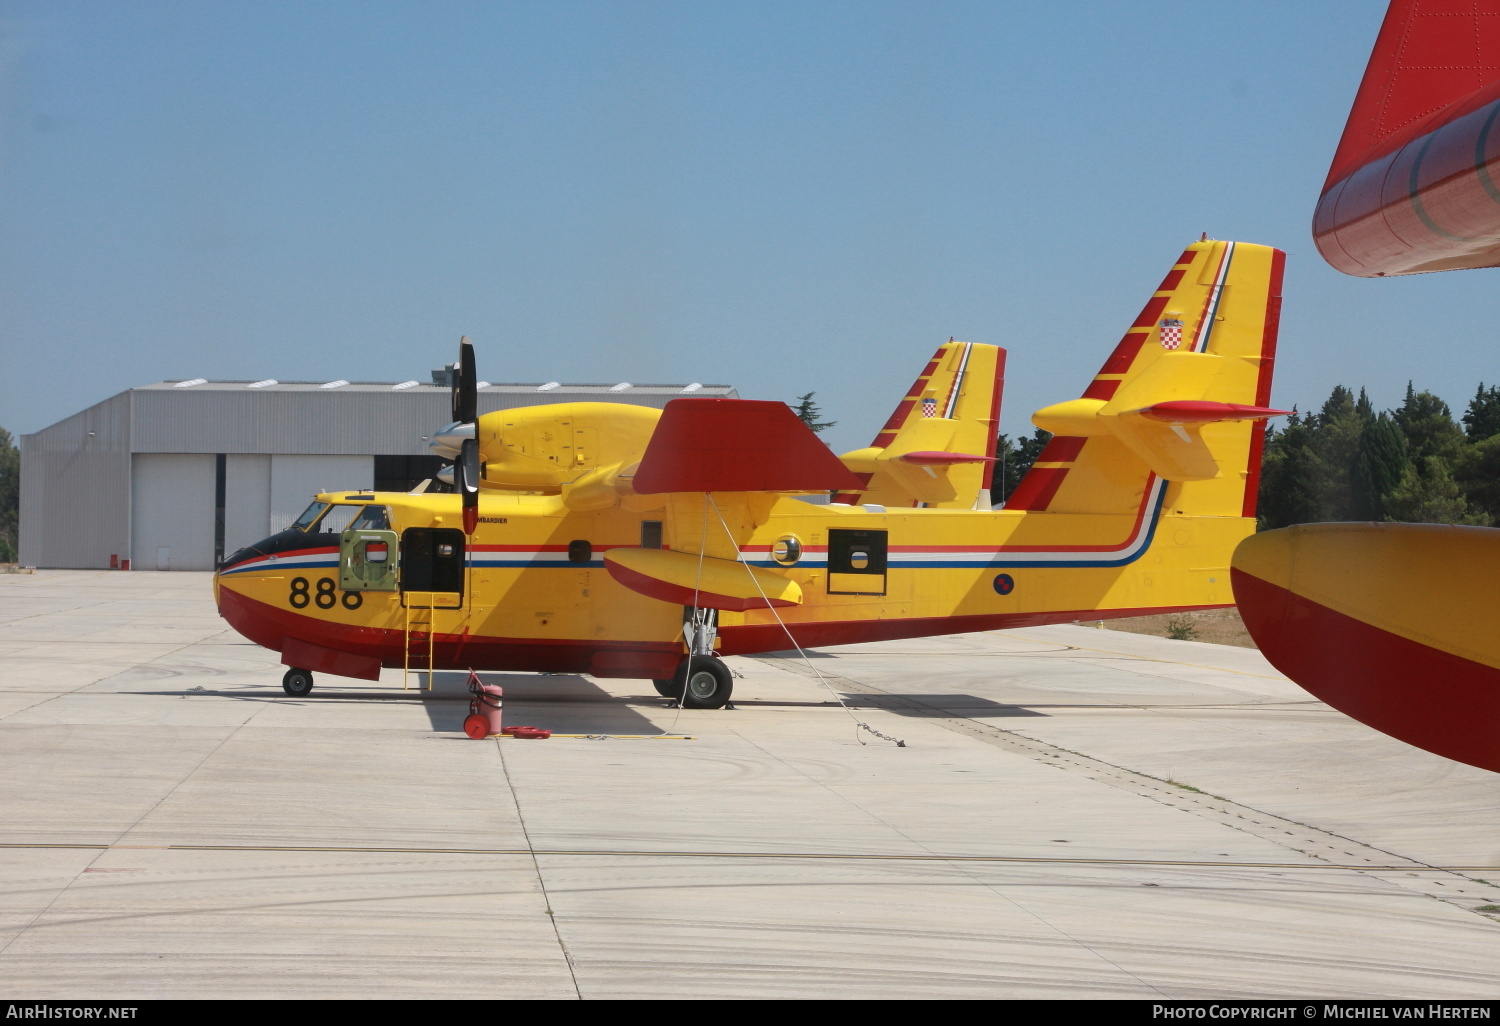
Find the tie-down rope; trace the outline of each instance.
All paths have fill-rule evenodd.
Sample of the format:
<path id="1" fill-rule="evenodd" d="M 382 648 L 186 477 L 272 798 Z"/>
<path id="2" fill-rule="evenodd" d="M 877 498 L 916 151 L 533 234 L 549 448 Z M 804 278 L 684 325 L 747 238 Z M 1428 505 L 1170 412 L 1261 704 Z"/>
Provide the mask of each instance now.
<path id="1" fill-rule="evenodd" d="M 866 743 L 860 735 L 860 731 L 865 731 L 878 738 L 892 742 L 899 747 L 906 747 L 905 741 L 879 731 L 860 719 L 843 698 L 832 686 L 813 663 L 766 594 L 749 563 L 743 560 L 743 555 L 716 502 L 709 493 L 705 494 L 736 553 L 736 559 L 743 565 L 766 605 L 812 673 L 856 724 L 855 738 L 863 747 Z"/>

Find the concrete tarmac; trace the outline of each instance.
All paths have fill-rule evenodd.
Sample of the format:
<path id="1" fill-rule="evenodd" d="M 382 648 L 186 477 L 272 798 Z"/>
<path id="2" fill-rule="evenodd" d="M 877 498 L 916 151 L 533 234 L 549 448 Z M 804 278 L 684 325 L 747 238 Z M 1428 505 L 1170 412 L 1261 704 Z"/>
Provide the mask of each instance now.
<path id="1" fill-rule="evenodd" d="M 1500 999 L 1500 777 L 1416 750 L 1347 719 L 1283 679 L 1254 651 L 1063 625 L 729 660 L 738 676 L 733 710 L 673 710 L 643 682 L 537 675 L 485 675 L 506 688 L 506 720 L 589 737 L 474 742 L 463 735 L 463 674 L 442 675 L 434 692 L 403 691 L 399 670 L 374 683 L 322 676 L 307 699 L 285 697 L 277 655 L 242 640 L 216 616 L 207 573 L 45 571 L 0 577 L 0 989 L 10 999 L 335 997 L 1436 998 Z M 906 747 L 856 729 L 857 718 Z"/>

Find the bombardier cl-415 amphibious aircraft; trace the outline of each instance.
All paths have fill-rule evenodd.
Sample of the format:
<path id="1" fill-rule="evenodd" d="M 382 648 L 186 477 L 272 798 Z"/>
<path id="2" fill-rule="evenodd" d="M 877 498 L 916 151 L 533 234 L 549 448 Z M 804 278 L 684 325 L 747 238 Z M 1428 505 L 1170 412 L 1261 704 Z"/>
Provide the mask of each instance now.
<path id="1" fill-rule="evenodd" d="M 660 411 L 627 405 L 569 402 L 475 415 L 474 353 L 465 339 L 455 368 L 454 423 L 434 438 L 453 465 L 454 495 L 354 491 L 321 493 L 293 527 L 228 557 L 214 579 L 219 611 L 243 635 L 282 654 L 287 692 L 305 695 L 316 672 L 376 680 L 382 667 L 547 671 L 648 679 L 690 708 L 720 707 L 730 698 L 732 679 L 720 656 L 1232 605 L 1227 565 L 1237 543 L 1253 531 L 1262 436 L 1273 369 L 1284 255 L 1265 246 L 1204 240 L 1183 252 L 1080 397 L 1038 411 L 1033 421 L 1055 435 L 1002 509 L 991 510 L 989 494 L 1005 353 L 995 346 L 950 341 L 936 350 L 871 446 L 837 457 L 781 402 L 680 397 Z M 813 505 L 797 496 L 831 493 L 833 502 Z"/>

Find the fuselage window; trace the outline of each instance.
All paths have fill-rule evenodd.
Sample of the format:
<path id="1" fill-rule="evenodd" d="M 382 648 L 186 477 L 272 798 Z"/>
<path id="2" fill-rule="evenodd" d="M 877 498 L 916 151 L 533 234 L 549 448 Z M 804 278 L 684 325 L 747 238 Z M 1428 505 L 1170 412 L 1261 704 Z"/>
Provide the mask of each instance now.
<path id="1" fill-rule="evenodd" d="M 319 501 L 313 501 L 291 526 L 291 529 L 305 532 L 318 517 L 329 505 Z"/>
<path id="2" fill-rule="evenodd" d="M 327 534 L 341 534 L 361 511 L 364 507 L 356 505 L 337 505 L 330 508 L 326 514 L 318 521 L 315 529 L 316 533 Z"/>
<path id="3" fill-rule="evenodd" d="M 352 529 L 359 530 L 390 530 L 390 517 L 388 507 L 381 505 L 365 506 L 352 525 Z"/>

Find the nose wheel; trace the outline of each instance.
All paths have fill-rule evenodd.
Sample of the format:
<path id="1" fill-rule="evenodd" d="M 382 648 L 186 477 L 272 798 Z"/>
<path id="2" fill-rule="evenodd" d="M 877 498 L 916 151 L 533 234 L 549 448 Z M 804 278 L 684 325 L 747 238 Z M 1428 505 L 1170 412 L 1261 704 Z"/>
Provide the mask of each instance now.
<path id="1" fill-rule="evenodd" d="M 728 704 L 732 693 L 733 677 L 727 666 L 717 657 L 709 655 L 696 655 L 684 659 L 671 681 L 653 680 L 656 690 L 665 697 L 682 701 L 683 708 L 698 709 L 721 708 Z"/>
<path id="2" fill-rule="evenodd" d="M 287 671 L 283 678 L 282 685 L 287 695 L 295 697 L 307 696 L 313 688 L 313 676 L 310 671 L 298 668 L 292 668 Z"/>

